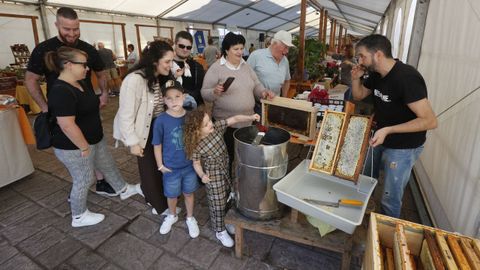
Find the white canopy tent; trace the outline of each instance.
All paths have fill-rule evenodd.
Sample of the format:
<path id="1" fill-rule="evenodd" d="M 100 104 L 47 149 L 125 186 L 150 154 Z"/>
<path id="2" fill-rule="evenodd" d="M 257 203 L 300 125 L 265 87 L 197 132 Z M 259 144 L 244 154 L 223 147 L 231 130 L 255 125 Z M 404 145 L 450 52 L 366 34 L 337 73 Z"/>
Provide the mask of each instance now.
<path id="1" fill-rule="evenodd" d="M 469 235 L 480 237 L 480 151 L 480 120 L 480 106 L 474 104 L 479 101 L 480 74 L 480 37 L 477 33 L 480 28 L 480 2 L 472 0 L 446 1 L 396 0 L 311 0 L 307 11 L 306 36 L 318 36 L 319 10 L 323 8 L 328 11 L 328 16 L 335 19 L 352 35 L 364 35 L 374 32 L 385 34 L 392 42 L 395 56 L 417 67 L 426 79 L 430 100 L 439 120 L 439 126 L 436 130 L 429 132 L 425 150 L 415 168 L 417 178 L 435 224 L 439 227 Z M 38 29 L 39 42 L 55 34 L 54 20 L 55 7 L 66 6 L 77 8 L 81 20 L 82 38 L 90 43 L 101 41 L 122 57 L 125 44 L 132 43 L 141 48 L 154 36 L 169 36 L 178 31 L 188 29 L 210 32 L 211 36 L 219 36 L 218 28 L 241 31 L 249 43 L 258 44 L 259 33 L 270 34 L 282 29 L 298 34 L 300 19 L 300 0 L 286 0 L 163 0 L 157 4 L 144 0 L 122 0 L 92 1 L 55 0 L 43 1 L 23 0 L 0 3 L 0 15 L 14 14 L 26 16 L 21 18 L 0 16 L 0 34 L 2 41 L 0 48 L 0 66 L 5 66 L 12 62 L 11 52 L 8 46 L 15 43 L 26 43 L 31 50 L 35 45 L 35 38 L 31 31 L 34 24 Z M 45 14 L 41 17 L 42 5 Z"/>

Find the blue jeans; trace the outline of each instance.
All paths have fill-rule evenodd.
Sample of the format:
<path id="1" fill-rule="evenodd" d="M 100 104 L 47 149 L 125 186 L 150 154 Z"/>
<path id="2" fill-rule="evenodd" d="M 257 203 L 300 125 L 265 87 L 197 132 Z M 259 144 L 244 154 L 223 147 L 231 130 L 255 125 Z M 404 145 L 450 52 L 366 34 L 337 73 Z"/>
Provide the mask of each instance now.
<path id="1" fill-rule="evenodd" d="M 424 147 L 423 145 L 417 148 L 405 149 L 397 149 L 387 148 L 381 145 L 373 148 L 371 146 L 368 150 L 367 157 L 365 161 L 363 174 L 378 179 L 380 169 L 383 169 L 384 173 L 384 186 L 381 204 L 381 212 L 386 215 L 398 218 L 401 212 L 402 200 L 404 190 L 410 178 L 412 168 L 418 158 Z M 372 170 L 372 148 L 373 150 L 373 173 Z"/>

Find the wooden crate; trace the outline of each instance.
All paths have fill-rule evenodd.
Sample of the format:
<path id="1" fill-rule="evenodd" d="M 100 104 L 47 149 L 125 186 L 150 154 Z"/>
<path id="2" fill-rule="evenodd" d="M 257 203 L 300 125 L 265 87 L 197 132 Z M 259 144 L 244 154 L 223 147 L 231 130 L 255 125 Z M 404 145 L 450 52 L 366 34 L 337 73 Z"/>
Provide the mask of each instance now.
<path id="1" fill-rule="evenodd" d="M 386 265 L 395 265 L 393 269 L 469 269 L 480 270 L 480 240 L 434 228 L 374 213 L 371 213 L 363 265 L 363 269 L 367 270 L 392 269 Z M 393 261 L 385 253 L 389 253 L 389 250 L 394 250 L 393 254 L 397 256 Z M 432 244 L 434 248 L 427 247 Z"/>
<path id="2" fill-rule="evenodd" d="M 280 97 L 276 97 L 271 100 L 262 99 L 262 125 L 270 127 L 278 127 L 287 130 L 292 135 L 304 140 L 311 140 L 315 138 L 316 126 L 316 120 L 318 109 L 312 106 L 311 102 Z"/>

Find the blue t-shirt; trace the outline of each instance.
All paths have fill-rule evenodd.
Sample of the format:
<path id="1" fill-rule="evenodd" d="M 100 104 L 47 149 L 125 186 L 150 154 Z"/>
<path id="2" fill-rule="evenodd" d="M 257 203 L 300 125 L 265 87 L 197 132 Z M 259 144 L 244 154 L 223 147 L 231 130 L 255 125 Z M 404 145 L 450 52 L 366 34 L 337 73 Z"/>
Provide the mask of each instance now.
<path id="1" fill-rule="evenodd" d="M 154 123 L 152 145 L 162 145 L 162 153 L 163 163 L 167 168 L 176 169 L 187 167 L 192 165 L 192 161 L 187 159 L 184 149 L 183 134 L 184 116 L 180 117 L 174 117 L 166 113 L 162 113 L 156 118 Z"/>

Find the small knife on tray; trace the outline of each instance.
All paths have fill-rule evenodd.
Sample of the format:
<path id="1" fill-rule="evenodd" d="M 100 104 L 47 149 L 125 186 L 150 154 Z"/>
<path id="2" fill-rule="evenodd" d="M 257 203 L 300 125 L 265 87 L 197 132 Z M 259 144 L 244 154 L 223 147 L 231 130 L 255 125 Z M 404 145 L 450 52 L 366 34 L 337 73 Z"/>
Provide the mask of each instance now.
<path id="1" fill-rule="evenodd" d="M 329 206 L 338 208 L 340 205 L 343 206 L 359 207 L 363 206 L 363 202 L 358 200 L 350 199 L 340 199 L 336 202 L 325 201 L 313 199 L 304 198 L 303 200 L 309 203 L 326 206 Z"/>

